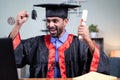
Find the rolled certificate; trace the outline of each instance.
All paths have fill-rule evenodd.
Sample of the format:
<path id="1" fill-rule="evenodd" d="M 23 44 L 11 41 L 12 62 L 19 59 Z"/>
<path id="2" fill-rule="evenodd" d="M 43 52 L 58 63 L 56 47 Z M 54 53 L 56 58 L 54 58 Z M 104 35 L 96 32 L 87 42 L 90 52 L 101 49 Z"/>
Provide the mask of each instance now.
<path id="1" fill-rule="evenodd" d="M 81 23 L 79 24 L 86 25 L 87 18 L 88 12 L 88 10 L 83 10 L 81 21 Z M 78 35 L 79 39 L 82 39 L 82 36 L 79 35 L 79 37 Z"/>

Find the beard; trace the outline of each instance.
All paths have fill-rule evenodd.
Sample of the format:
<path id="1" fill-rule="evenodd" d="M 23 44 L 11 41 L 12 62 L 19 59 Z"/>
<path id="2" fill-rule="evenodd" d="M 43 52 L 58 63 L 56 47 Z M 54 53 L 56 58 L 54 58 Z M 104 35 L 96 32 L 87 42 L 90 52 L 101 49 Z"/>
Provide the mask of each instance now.
<path id="1" fill-rule="evenodd" d="M 49 32 L 52 37 L 57 37 L 57 38 L 61 35 L 62 31 L 62 28 L 58 28 L 57 26 L 52 26 L 54 27 L 48 27 Z"/>

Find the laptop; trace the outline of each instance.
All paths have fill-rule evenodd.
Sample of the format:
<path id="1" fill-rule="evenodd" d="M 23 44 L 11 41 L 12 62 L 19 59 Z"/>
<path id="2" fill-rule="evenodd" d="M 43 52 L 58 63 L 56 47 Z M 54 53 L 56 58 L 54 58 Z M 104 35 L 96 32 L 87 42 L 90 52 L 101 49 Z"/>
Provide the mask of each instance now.
<path id="1" fill-rule="evenodd" d="M 16 68 L 15 57 L 12 43 L 12 39 L 10 38 L 0 38 L 0 80 L 18 80 L 17 67 Z"/>

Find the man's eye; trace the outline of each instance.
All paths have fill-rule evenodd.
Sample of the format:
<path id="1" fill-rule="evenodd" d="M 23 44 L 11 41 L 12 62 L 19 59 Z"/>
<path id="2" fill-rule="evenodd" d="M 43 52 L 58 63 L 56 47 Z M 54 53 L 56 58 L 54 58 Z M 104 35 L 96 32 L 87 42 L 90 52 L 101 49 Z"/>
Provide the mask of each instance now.
<path id="1" fill-rule="evenodd" d="M 59 21 L 55 19 L 55 20 L 52 21 L 55 23 L 57 23 Z"/>

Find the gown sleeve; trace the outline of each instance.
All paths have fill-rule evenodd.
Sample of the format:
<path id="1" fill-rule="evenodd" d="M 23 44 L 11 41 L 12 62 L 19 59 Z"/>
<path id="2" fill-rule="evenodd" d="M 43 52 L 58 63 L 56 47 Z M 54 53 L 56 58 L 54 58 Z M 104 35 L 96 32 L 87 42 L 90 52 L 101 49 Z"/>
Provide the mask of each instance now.
<path id="1" fill-rule="evenodd" d="M 95 49 L 94 50 L 93 55 L 90 55 L 90 51 L 88 48 L 88 52 L 86 60 L 85 69 L 86 70 L 88 70 L 85 72 L 91 72 L 92 71 L 99 72 L 105 74 L 109 74 L 109 59 L 107 55 L 102 51 L 98 48 L 97 44 L 93 44 L 95 45 Z"/>
<path id="2" fill-rule="evenodd" d="M 86 42 L 82 40 L 80 40 L 80 46 L 79 51 L 80 49 L 80 54 L 81 56 L 80 57 L 82 61 L 83 66 L 83 70 L 82 74 L 84 74 L 92 71 L 97 72 L 99 72 L 105 74 L 109 74 L 109 59 L 107 55 L 101 50 L 99 48 L 97 44 L 95 42 L 94 44 L 95 48 L 92 54 L 91 53 L 91 52 Z M 77 41 L 76 43 L 78 43 Z"/>
<path id="3" fill-rule="evenodd" d="M 109 74 L 109 60 L 107 55 L 97 47 L 96 43 L 95 45 L 95 49 L 93 55 L 91 64 L 90 69 L 90 71 L 95 71 L 106 74 Z"/>
<path id="4" fill-rule="evenodd" d="M 22 68 L 23 67 L 27 64 L 30 64 L 32 59 L 33 59 L 34 51 L 35 53 L 37 43 L 36 38 L 30 38 L 25 40 L 21 40 L 19 32 L 18 34 L 13 41 L 13 45 L 15 54 L 16 63 L 18 68 Z"/>
<path id="5" fill-rule="evenodd" d="M 13 45 L 14 51 L 19 44 L 20 44 L 21 40 L 20 33 L 18 33 L 14 39 L 13 41 Z"/>

